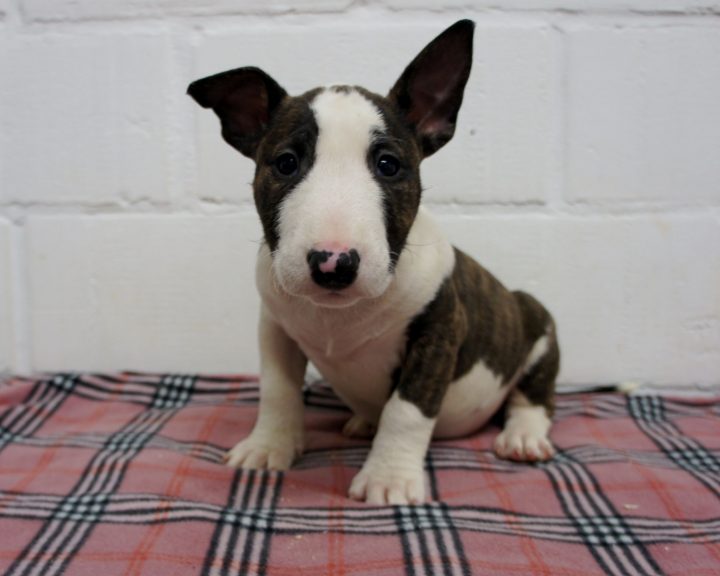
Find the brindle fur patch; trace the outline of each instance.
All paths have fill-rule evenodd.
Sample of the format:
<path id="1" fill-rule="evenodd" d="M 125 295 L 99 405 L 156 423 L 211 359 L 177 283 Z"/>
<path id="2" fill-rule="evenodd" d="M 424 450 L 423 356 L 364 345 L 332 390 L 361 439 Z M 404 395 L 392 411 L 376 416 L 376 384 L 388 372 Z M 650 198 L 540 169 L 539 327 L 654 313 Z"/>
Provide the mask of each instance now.
<path id="1" fill-rule="evenodd" d="M 446 390 L 449 384 L 466 374 L 478 361 L 482 361 L 507 384 L 523 364 L 536 341 L 547 334 L 548 340 L 548 351 L 518 383 L 518 387 L 533 404 L 544 405 L 551 413 L 555 378 L 559 364 L 559 354 L 552 317 L 537 300 L 522 292 L 510 292 L 490 273 L 456 247 L 455 252 L 455 268 L 426 309 L 412 321 L 407 331 L 406 353 L 402 364 L 394 376 L 394 382 L 403 398 L 416 404 L 427 417 L 435 417 L 438 413 Z"/>
<path id="2" fill-rule="evenodd" d="M 560 362 L 560 354 L 555 325 L 551 316 L 543 306 L 532 296 L 524 292 L 518 291 L 513 293 L 520 307 L 528 341 L 533 342 L 545 335 L 548 339 L 548 348 L 545 354 L 523 377 L 517 387 L 528 399 L 533 404 L 545 406 L 549 416 L 553 415 L 554 407 L 555 380 L 559 370 Z"/>
<path id="3" fill-rule="evenodd" d="M 392 267 L 396 264 L 400 254 L 404 248 L 406 240 L 419 208 L 422 192 L 419 167 L 422 156 L 413 132 L 392 102 L 361 87 L 354 87 L 357 91 L 370 101 L 378 109 L 385 125 L 385 132 L 377 135 L 368 152 L 368 168 L 383 192 L 383 200 L 386 232 Z M 401 169 L 396 178 L 388 179 L 378 177 L 375 171 L 376 159 L 384 152 L 389 152 L 400 161 Z"/>
<path id="4" fill-rule="evenodd" d="M 414 318 L 407 330 L 407 338 L 405 354 L 401 365 L 393 375 L 393 383 L 402 399 L 409 401 L 416 405 L 426 417 L 432 418 L 438 415 L 447 387 L 453 379 L 456 363 L 458 348 L 467 335 L 467 319 L 457 292 L 456 286 L 451 277 L 442 284 L 437 294 L 422 313 Z"/>
<path id="5" fill-rule="evenodd" d="M 303 179 L 310 171 L 315 161 L 315 148 L 318 136 L 318 126 L 313 112 L 310 106 L 314 98 L 320 93 L 322 89 L 315 89 L 300 96 L 286 98 L 278 108 L 259 147 L 255 158 L 256 164 L 255 176 L 253 186 L 255 204 L 261 220 L 265 239 L 271 251 L 275 250 L 279 241 L 277 228 L 279 207 L 282 201 Z M 278 174 L 275 168 L 275 160 L 281 154 L 289 151 L 295 153 L 299 161 L 299 169 L 296 175 L 289 177 Z"/>

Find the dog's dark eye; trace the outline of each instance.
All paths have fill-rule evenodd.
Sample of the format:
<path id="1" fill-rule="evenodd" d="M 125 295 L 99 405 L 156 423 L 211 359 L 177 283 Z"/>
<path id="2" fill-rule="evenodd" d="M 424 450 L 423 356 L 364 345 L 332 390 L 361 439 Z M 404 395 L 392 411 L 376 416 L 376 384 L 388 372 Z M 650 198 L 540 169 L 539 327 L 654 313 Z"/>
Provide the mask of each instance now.
<path id="1" fill-rule="evenodd" d="M 390 154 L 382 154 L 377 160 L 376 166 L 377 168 L 377 172 L 382 176 L 388 178 L 394 177 L 398 172 L 400 168 L 399 160 Z"/>
<path id="2" fill-rule="evenodd" d="M 275 161 L 275 167 L 280 174 L 284 176 L 292 176 L 297 172 L 299 165 L 297 156 L 291 152 L 286 152 L 279 155 Z"/>

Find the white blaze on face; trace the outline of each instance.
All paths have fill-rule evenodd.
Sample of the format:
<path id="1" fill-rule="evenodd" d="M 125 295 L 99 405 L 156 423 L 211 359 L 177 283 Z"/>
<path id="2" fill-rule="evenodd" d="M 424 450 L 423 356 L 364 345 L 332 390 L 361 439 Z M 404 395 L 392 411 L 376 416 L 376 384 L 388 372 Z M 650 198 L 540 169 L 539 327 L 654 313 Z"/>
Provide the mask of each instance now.
<path id="1" fill-rule="evenodd" d="M 357 250 L 360 257 L 360 264 L 356 281 L 342 292 L 345 297 L 338 305 L 348 305 L 360 298 L 376 297 L 383 293 L 390 281 L 390 260 L 384 218 L 382 190 L 371 174 L 368 162 L 368 154 L 374 133 L 385 130 L 384 122 L 377 108 L 357 91 L 336 91 L 328 89 L 318 95 L 311 104 L 319 130 L 314 163 L 304 180 L 291 192 L 281 205 L 278 224 L 279 238 L 278 249 L 274 256 L 274 268 L 281 286 L 291 294 L 308 296 L 323 304 L 322 289 L 313 284 L 307 260 L 308 251 L 317 246 L 330 243 Z"/>

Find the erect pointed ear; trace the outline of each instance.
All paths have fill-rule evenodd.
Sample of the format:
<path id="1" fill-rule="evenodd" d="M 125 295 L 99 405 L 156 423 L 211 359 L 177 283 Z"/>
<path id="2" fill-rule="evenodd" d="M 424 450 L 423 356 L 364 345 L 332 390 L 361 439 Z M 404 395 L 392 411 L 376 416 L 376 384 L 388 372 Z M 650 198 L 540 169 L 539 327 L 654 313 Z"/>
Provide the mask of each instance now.
<path id="1" fill-rule="evenodd" d="M 260 69 L 252 67 L 245 67 L 224 72 L 195 81 L 189 85 L 187 93 L 203 107 L 213 109 L 221 121 L 223 138 L 232 146 L 248 157 L 254 158 L 256 150 L 278 105 L 287 94 L 273 79 Z"/>
<path id="2" fill-rule="evenodd" d="M 474 23 L 469 20 L 460 20 L 447 29 L 426 46 L 418 56 L 410 63 L 389 93 L 388 99 L 394 102 L 407 121 L 415 129 L 424 157 L 431 155 L 449 141 L 453 137 L 457 117 L 472 64 Z"/>

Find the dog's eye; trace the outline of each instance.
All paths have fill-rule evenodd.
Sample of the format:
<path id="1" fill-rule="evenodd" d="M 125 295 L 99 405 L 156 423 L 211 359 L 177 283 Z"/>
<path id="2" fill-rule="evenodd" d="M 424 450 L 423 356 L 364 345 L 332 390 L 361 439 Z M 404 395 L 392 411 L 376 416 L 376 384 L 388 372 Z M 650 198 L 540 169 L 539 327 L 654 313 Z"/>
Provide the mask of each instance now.
<path id="1" fill-rule="evenodd" d="M 378 174 L 387 178 L 392 178 L 397 174 L 400 168 L 399 160 L 390 154 L 382 154 L 377 160 L 376 166 Z"/>
<path id="2" fill-rule="evenodd" d="M 291 176 L 295 174 L 299 167 L 298 157 L 293 152 L 286 152 L 279 155 L 275 161 L 275 167 L 280 174 L 284 176 Z"/>

